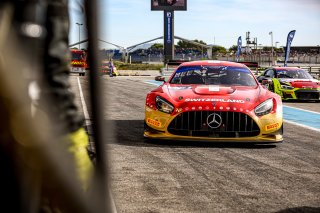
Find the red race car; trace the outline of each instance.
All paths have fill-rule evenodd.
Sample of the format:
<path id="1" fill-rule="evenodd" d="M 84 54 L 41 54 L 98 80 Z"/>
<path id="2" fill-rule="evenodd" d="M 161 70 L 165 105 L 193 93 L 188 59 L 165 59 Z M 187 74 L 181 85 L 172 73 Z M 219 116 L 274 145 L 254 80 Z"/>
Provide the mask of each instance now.
<path id="1" fill-rule="evenodd" d="M 189 140 L 196 141 L 237 142 L 245 142 L 270 143 L 283 141 L 282 112 L 282 102 L 280 96 L 267 90 L 264 86 L 260 85 L 253 74 L 248 67 L 242 64 L 238 63 L 222 61 L 195 61 L 182 63 L 175 71 L 167 82 L 165 82 L 160 86 L 147 94 L 145 110 L 145 125 L 144 136 L 149 139 Z M 160 77 L 156 77 L 156 80 L 165 80 Z"/>

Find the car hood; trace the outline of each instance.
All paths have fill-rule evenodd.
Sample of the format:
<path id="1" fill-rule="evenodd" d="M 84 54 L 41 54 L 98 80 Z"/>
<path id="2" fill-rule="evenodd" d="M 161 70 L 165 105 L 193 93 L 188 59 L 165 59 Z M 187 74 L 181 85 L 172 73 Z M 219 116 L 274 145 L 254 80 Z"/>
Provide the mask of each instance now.
<path id="1" fill-rule="evenodd" d="M 259 95 L 261 91 L 259 86 L 254 87 L 234 86 L 229 86 L 201 85 L 188 85 L 190 86 L 182 85 L 168 85 L 163 87 L 163 90 L 166 91 L 171 100 L 178 105 L 203 106 L 211 106 L 213 105 L 219 107 L 240 107 L 240 106 L 244 109 L 254 108 L 260 100 L 261 97 Z"/>
<path id="2" fill-rule="evenodd" d="M 297 88 L 309 88 L 314 89 L 319 88 L 320 85 L 318 80 L 314 79 L 289 79 L 283 78 L 278 80 L 282 83 L 289 83 L 292 87 Z"/>

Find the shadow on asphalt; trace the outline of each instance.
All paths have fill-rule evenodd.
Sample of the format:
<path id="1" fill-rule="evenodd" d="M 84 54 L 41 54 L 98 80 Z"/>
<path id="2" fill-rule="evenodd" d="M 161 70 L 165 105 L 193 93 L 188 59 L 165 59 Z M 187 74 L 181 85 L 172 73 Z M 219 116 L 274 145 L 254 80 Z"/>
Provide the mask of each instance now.
<path id="1" fill-rule="evenodd" d="M 242 143 L 218 142 L 206 142 L 184 141 L 160 140 L 146 140 L 143 136 L 144 124 L 144 120 L 112 120 L 112 126 L 114 130 L 113 133 L 113 137 L 109 137 L 109 143 L 127 146 L 155 147 L 186 148 L 202 147 L 211 148 L 228 148 L 251 149 L 262 149 L 273 148 L 278 147 L 274 144 L 260 144 L 246 143 L 240 142 Z M 110 121 L 105 121 L 105 128 L 110 128 Z"/>
<path id="2" fill-rule="evenodd" d="M 283 103 L 311 103 L 318 104 L 320 101 L 316 100 L 296 100 L 292 99 L 294 100 L 282 100 Z"/>
<path id="3" fill-rule="evenodd" d="M 318 207 L 312 207 L 302 206 L 304 207 L 300 207 L 290 208 L 286 209 L 275 212 L 276 213 L 318 213 L 320 212 L 320 208 Z"/>

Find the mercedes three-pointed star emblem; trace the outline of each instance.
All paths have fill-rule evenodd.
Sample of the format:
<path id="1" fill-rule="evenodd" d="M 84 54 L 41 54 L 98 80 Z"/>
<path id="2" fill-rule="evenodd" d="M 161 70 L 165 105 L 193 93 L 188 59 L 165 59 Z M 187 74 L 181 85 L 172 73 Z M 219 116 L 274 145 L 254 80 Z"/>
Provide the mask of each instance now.
<path id="1" fill-rule="evenodd" d="M 214 129 L 220 127 L 222 123 L 222 119 L 220 115 L 216 113 L 214 113 L 210 114 L 207 118 L 207 123 L 209 127 Z"/>

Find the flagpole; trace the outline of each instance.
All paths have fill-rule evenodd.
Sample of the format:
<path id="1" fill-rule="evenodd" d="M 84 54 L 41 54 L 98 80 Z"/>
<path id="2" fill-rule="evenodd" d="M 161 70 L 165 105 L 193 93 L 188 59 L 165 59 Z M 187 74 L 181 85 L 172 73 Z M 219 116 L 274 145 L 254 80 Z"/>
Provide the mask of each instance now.
<path id="1" fill-rule="evenodd" d="M 271 31 L 270 30 L 269 35 L 271 35 L 271 64 L 273 67 L 274 63 L 274 56 L 273 41 L 273 32 Z"/>

